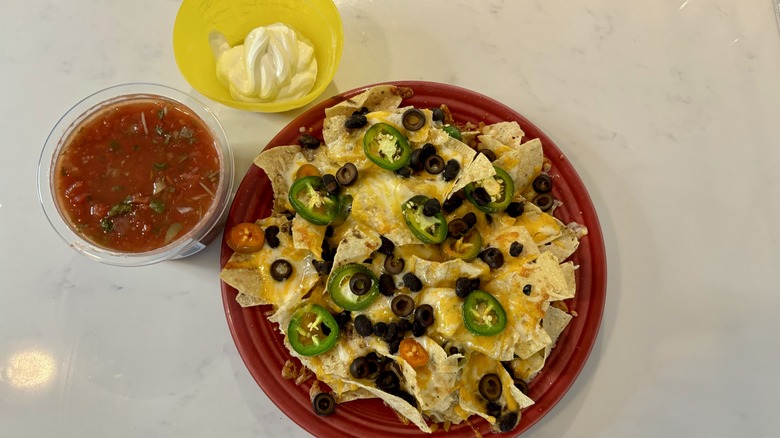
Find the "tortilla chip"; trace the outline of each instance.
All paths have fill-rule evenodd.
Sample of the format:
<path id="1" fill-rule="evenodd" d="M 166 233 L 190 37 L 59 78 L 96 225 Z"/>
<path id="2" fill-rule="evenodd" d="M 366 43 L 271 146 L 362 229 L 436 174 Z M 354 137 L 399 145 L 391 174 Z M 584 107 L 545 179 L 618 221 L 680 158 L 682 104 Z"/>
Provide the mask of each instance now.
<path id="1" fill-rule="evenodd" d="M 263 169 L 270 180 L 274 194 L 274 206 L 273 211 L 278 213 L 287 210 L 292 210 L 288 200 L 288 196 L 290 185 L 290 179 L 288 175 L 290 171 L 290 164 L 295 161 L 296 155 L 302 154 L 300 145 L 291 145 L 289 146 L 280 146 L 265 150 L 254 159 L 254 164 Z"/>
<path id="2" fill-rule="evenodd" d="M 481 132 L 485 135 L 489 136 L 501 143 L 514 149 L 517 149 L 520 145 L 525 134 L 522 129 L 516 121 L 508 121 L 506 122 L 500 122 L 482 127 Z"/>
<path id="3" fill-rule="evenodd" d="M 348 116 L 364 107 L 372 111 L 390 110 L 398 107 L 403 99 L 399 95 L 397 87 L 392 85 L 383 85 L 374 87 L 358 95 L 343 101 L 336 105 L 325 110 L 325 114 L 327 118 L 338 116 Z"/>
<path id="4" fill-rule="evenodd" d="M 381 246 L 381 240 L 378 233 L 374 230 L 363 227 L 352 227 L 345 234 L 339 243 L 333 265 L 334 268 L 349 263 L 359 263 L 368 258 L 372 252 Z"/>
<path id="5" fill-rule="evenodd" d="M 489 276 L 490 268 L 483 262 L 479 260 L 472 262 L 467 262 L 461 259 L 455 259 L 444 262 L 440 262 L 423 259 L 415 256 L 406 260 L 408 264 L 406 268 L 415 274 L 423 283 L 427 287 L 441 287 L 454 288 L 456 280 L 460 277 L 475 278 Z"/>
<path id="6" fill-rule="evenodd" d="M 447 199 L 452 194 L 465 187 L 470 183 L 491 177 L 493 177 L 496 173 L 492 163 L 490 161 L 484 154 L 478 154 L 470 164 L 465 169 L 461 169 L 461 172 L 451 189 L 446 195 L 444 199 Z"/>
<path id="7" fill-rule="evenodd" d="M 547 310 L 547 312 L 543 320 L 543 327 L 550 337 L 551 342 L 544 350 L 544 358 L 548 357 L 552 349 L 554 348 L 558 338 L 563 331 L 572 319 L 573 316 L 551 305 Z"/>
<path id="8" fill-rule="evenodd" d="M 560 260 L 565 260 L 572 254 L 575 252 L 579 245 L 579 240 L 575 232 L 568 227 L 561 227 L 561 235 L 554 240 L 540 247 L 540 251 L 544 252 L 548 252 L 556 256 Z"/>
<path id="9" fill-rule="evenodd" d="M 309 250 L 317 259 L 322 259 L 322 243 L 325 236 L 327 226 L 322 226 L 314 225 L 297 214 L 292 220 L 292 232 L 294 247 L 297 249 Z"/>
<path id="10" fill-rule="evenodd" d="M 514 151 L 512 147 L 505 145 L 496 139 L 488 135 L 481 135 L 477 137 L 479 141 L 479 147 L 480 151 L 485 150 L 489 150 L 493 152 L 497 158 Z"/>
<path id="11" fill-rule="evenodd" d="M 543 157 L 542 146 L 540 140 L 534 139 L 521 145 L 516 149 L 497 158 L 493 164 L 505 170 L 512 177 L 515 188 L 515 192 L 522 194 L 525 198 L 530 198 L 532 190 L 532 181 L 541 173 L 543 161 Z"/>
<path id="12" fill-rule="evenodd" d="M 541 252 L 541 246 L 553 241 L 562 235 L 562 231 L 565 226 L 560 220 L 551 215 L 541 211 L 537 206 L 530 202 L 524 202 L 524 212 L 515 219 L 514 224 L 523 227 L 527 229 L 536 245 L 539 246 Z"/>

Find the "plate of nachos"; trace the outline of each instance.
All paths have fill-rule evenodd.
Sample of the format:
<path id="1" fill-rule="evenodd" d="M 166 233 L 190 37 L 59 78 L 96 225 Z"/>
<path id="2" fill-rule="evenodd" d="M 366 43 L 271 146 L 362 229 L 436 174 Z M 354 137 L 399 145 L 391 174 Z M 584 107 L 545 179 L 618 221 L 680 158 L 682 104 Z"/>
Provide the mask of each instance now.
<path id="1" fill-rule="evenodd" d="M 514 436 L 528 429 L 560 400 L 583 368 L 597 335 L 605 302 L 606 262 L 598 217 L 583 183 L 558 147 L 531 122 L 501 103 L 468 89 L 431 82 L 394 82 L 367 86 L 335 96 L 303 113 L 280 132 L 255 159 L 238 190 L 227 219 L 221 255 L 222 294 L 229 327 L 244 362 L 265 393 L 290 418 L 312 434 L 422 436 L 437 432 L 461 437 L 490 434 Z"/>

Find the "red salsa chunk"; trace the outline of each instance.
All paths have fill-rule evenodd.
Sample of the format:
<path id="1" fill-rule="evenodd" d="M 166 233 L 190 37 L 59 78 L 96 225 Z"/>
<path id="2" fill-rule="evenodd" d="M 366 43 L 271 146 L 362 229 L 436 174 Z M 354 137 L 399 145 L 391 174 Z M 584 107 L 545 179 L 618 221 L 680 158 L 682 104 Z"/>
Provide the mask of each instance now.
<path id="1" fill-rule="evenodd" d="M 54 186 L 60 209 L 68 219 L 72 228 L 94 244 L 116 251 L 137 253 L 161 248 L 194 228 L 206 214 L 214 200 L 220 180 L 220 161 L 215 139 L 203 121 L 182 104 L 163 98 L 139 97 L 105 107 L 87 119 L 71 133 L 60 152 L 54 173 Z"/>

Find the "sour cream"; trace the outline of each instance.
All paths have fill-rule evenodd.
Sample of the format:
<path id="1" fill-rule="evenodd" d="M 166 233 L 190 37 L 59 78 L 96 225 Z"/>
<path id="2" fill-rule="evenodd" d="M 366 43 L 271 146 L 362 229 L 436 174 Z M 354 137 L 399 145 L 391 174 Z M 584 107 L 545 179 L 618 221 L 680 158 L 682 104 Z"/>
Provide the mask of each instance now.
<path id="1" fill-rule="evenodd" d="M 312 44 L 293 29 L 282 23 L 277 23 L 256 28 L 249 33 L 242 44 L 231 47 L 224 35 L 216 31 L 210 32 L 209 39 L 212 50 L 217 61 L 216 72 L 219 81 L 230 90 L 231 96 L 237 100 L 253 102 L 263 102 L 292 100 L 305 96 L 312 88 L 317 75 L 317 65 Z"/>

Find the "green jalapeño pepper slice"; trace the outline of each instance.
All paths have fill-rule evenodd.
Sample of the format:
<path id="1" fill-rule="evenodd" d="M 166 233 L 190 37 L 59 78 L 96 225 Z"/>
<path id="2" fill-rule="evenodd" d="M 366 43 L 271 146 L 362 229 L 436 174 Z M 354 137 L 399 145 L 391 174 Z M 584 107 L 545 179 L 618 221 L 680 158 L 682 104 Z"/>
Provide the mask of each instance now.
<path id="1" fill-rule="evenodd" d="M 379 296 L 378 281 L 373 272 L 363 265 L 355 263 L 351 263 L 338 267 L 331 272 L 327 285 L 327 289 L 332 299 L 337 305 L 345 310 L 354 311 L 361 310 L 369 306 Z"/>
<path id="2" fill-rule="evenodd" d="M 471 228 L 465 235 L 458 239 L 456 239 L 449 237 L 444 241 L 441 247 L 444 253 L 451 258 L 459 258 L 468 261 L 474 260 L 479 255 L 482 245 L 482 238 L 480 233 L 475 228 Z"/>
<path id="3" fill-rule="evenodd" d="M 470 183 L 464 188 L 467 199 L 480 210 L 487 213 L 496 213 L 505 210 L 514 195 L 514 184 L 512 178 L 501 168 L 494 166 L 496 173 L 492 180 L 488 179 Z M 477 192 L 480 187 L 484 191 L 481 193 Z"/>
<path id="4" fill-rule="evenodd" d="M 501 333 L 504 329 L 507 323 L 507 317 L 504 309 L 498 300 L 492 295 L 481 290 L 474 290 L 468 296 L 463 304 L 463 320 L 466 327 L 471 333 L 481 336 L 491 336 Z"/>
<path id="5" fill-rule="evenodd" d="M 399 131 L 389 124 L 383 123 L 377 123 L 369 128 L 363 138 L 363 143 L 365 155 L 372 161 L 382 168 L 390 170 L 397 170 L 409 164 L 411 153 L 411 148 L 406 138 Z"/>
<path id="6" fill-rule="evenodd" d="M 334 195 L 328 194 L 323 185 L 321 177 L 317 176 L 306 176 L 295 181 L 290 188 L 288 198 L 290 203 L 298 214 L 305 219 L 315 225 L 327 225 L 333 221 L 339 214 L 341 210 L 341 201 L 338 195 Z"/>
<path id="7" fill-rule="evenodd" d="M 309 303 L 298 309 L 293 315 L 289 323 L 287 333 L 289 342 L 295 351 L 304 356 L 315 356 L 324 353 L 333 347 L 336 343 L 338 339 L 339 331 L 338 325 L 334 317 L 324 308 L 316 304 Z"/>
<path id="8" fill-rule="evenodd" d="M 430 244 L 438 244 L 444 241 L 448 233 L 446 219 L 441 211 L 432 216 L 426 216 L 423 212 L 425 202 L 429 200 L 428 196 L 418 195 L 411 198 L 402 204 L 402 212 L 406 223 L 412 232 L 420 241 Z"/>
<path id="9" fill-rule="evenodd" d="M 451 137 L 457 140 L 462 141 L 463 139 L 460 131 L 456 126 L 452 125 L 445 125 L 442 129 Z"/>

